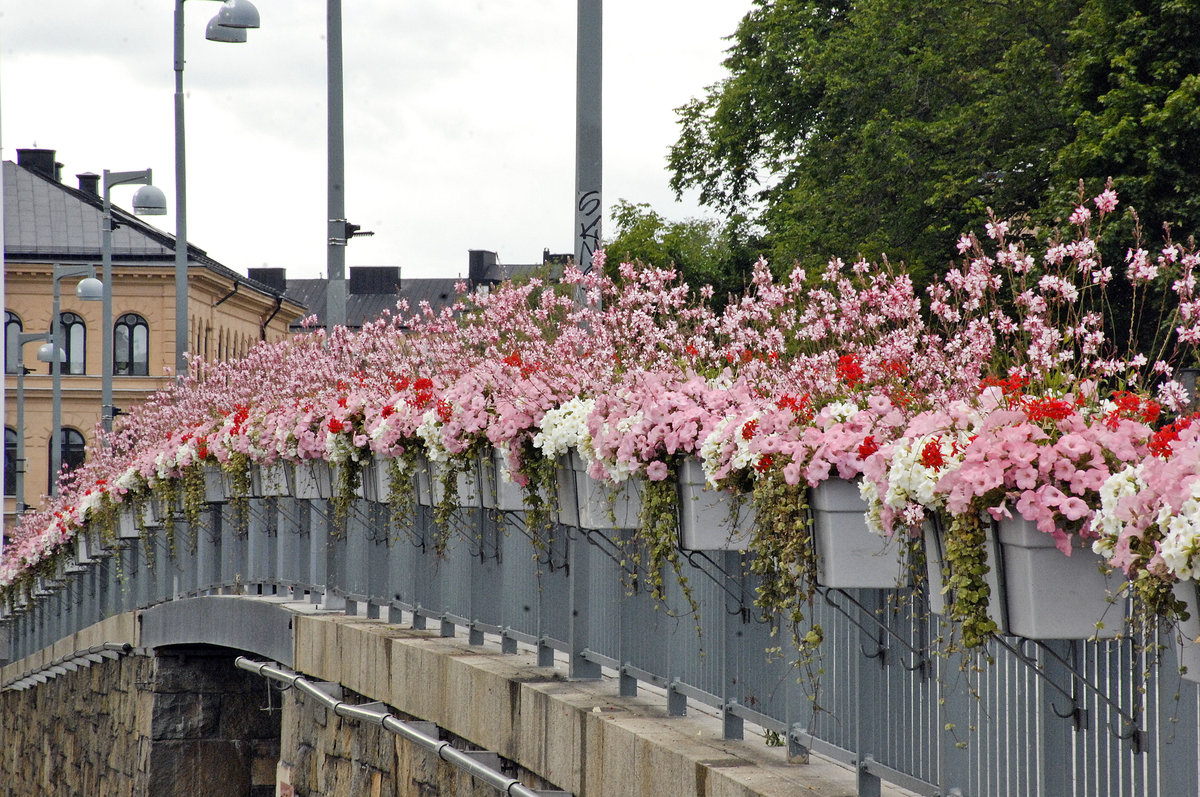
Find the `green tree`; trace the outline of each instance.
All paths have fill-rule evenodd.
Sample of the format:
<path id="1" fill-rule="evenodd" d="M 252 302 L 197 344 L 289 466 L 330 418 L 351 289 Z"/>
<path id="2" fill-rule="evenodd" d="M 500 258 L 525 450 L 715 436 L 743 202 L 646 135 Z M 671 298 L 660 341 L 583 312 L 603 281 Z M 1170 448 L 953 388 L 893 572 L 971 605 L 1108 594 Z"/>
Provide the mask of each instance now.
<path id="1" fill-rule="evenodd" d="M 812 265 L 833 256 L 904 259 L 918 276 L 944 266 L 961 231 L 981 225 L 988 206 L 1007 216 L 1036 209 L 1048 191 L 1052 156 L 1067 142 L 1070 129 L 1062 101 L 1067 29 L 1079 6 L 1075 0 L 758 0 L 734 33 L 725 63 L 730 75 L 678 110 L 682 133 L 668 156 L 675 192 L 697 189 L 703 204 L 729 213 L 742 213 L 764 228 L 773 260 L 783 268 L 794 259 Z"/>
<path id="2" fill-rule="evenodd" d="M 723 306 L 730 294 L 742 294 L 758 254 L 759 243 L 741 219 L 736 217 L 724 225 L 713 219 L 691 218 L 680 221 L 669 221 L 646 203 L 634 204 L 620 198 L 612 209 L 617 234 L 606 245 L 608 272 L 615 277 L 617 265 L 622 262 L 638 262 L 656 266 L 675 265 L 684 280 L 694 287 L 706 284 L 714 287 L 714 305 Z"/>
<path id="3" fill-rule="evenodd" d="M 1070 200 L 1076 179 L 1086 179 L 1089 188 L 1099 188 L 1109 176 L 1125 205 L 1137 208 L 1147 235 L 1157 237 L 1164 222 L 1170 223 L 1177 239 L 1200 232 L 1200 5 L 1193 0 L 1089 0 L 1070 28 L 1071 58 L 1068 68 L 1065 93 L 1068 116 L 1073 119 L 1073 139 L 1057 153 L 1053 166 L 1059 193 L 1054 199 L 1061 208 Z"/>

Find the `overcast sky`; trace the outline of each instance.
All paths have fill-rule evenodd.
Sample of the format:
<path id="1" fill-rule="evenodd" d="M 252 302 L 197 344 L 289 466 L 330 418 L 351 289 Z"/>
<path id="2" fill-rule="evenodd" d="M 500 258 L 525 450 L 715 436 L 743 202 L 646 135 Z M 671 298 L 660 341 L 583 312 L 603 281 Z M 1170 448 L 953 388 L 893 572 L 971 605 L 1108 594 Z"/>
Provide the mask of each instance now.
<path id="1" fill-rule="evenodd" d="M 347 219 L 377 234 L 350 242 L 347 265 L 398 265 L 410 277 L 465 275 L 468 249 L 495 249 L 504 263 L 537 263 L 543 250 L 571 252 L 574 184 L 575 0 L 345 0 L 343 7 Z M 326 87 L 325 4 L 324 0 L 256 0 L 263 22 L 244 45 L 206 42 L 203 31 L 220 4 L 191 0 L 185 4 L 188 238 L 219 261 L 241 272 L 250 267 L 286 267 L 291 276 L 324 276 L 326 259 Z M 152 168 L 171 205 L 167 216 L 146 219 L 172 233 L 174 228 L 173 3 L 169 0 L 39 0 L 33 3 L 5 3 L 0 11 L 0 142 L 5 160 L 16 160 L 16 149 L 34 146 L 57 150 L 65 181 L 76 186 L 76 173 Z M 693 201 L 675 203 L 664 164 L 677 132 L 673 110 L 720 78 L 726 41 L 752 0 L 608 0 L 604 4 L 604 201 L 608 208 L 619 198 L 649 203 L 672 219 L 704 214 Z M 133 187 L 113 189 L 113 203 L 129 208 Z"/>

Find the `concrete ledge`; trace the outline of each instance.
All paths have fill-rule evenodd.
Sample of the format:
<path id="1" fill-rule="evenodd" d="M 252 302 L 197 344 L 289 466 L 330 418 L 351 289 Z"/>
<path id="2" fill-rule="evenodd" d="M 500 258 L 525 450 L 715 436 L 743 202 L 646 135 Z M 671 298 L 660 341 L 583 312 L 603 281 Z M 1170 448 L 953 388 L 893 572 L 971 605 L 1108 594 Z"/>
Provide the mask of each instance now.
<path id="1" fill-rule="evenodd" d="M 137 648 L 140 643 L 139 627 L 136 613 L 126 613 L 113 616 L 59 640 L 51 646 L 40 650 L 20 660 L 12 662 L 0 669 L 0 684 L 29 672 L 41 669 L 54 660 L 69 656 L 75 652 L 105 643 L 127 643 Z"/>
<path id="2" fill-rule="evenodd" d="M 651 695 L 622 699 L 615 681 L 569 682 L 560 673 L 536 667 L 533 654 L 503 655 L 495 648 L 470 647 L 464 642 L 370 620 L 333 615 L 295 617 L 295 670 L 312 678 L 335 682 L 411 716 L 430 721 L 475 744 L 498 753 L 581 797 L 609 796 L 750 797 L 757 795 L 806 795 L 810 797 L 848 797 L 857 793 L 855 772 L 814 755 L 809 765 L 787 764 L 783 751 L 754 738 L 741 742 L 723 740 L 721 722 L 702 713 L 683 718 L 667 717 L 665 700 Z M 894 797 L 908 793 L 885 785 L 882 794 Z"/>

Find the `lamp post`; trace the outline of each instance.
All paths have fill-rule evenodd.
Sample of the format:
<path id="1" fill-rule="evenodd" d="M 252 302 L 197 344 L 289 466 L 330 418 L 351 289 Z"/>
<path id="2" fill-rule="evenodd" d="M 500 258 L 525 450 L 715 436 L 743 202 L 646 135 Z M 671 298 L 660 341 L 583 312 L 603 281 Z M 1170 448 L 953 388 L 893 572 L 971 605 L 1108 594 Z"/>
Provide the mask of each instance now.
<path id="1" fill-rule="evenodd" d="M 112 172 L 106 169 L 103 173 L 102 267 L 102 280 L 104 287 L 102 318 L 102 359 L 101 368 L 102 382 L 101 415 L 102 429 L 107 433 L 112 431 L 113 413 L 112 381 L 113 341 L 112 295 L 114 285 L 112 274 L 112 232 L 114 227 L 109 189 L 117 185 L 136 184 L 142 185 L 133 196 L 134 213 L 140 215 L 166 215 L 166 199 L 164 193 L 152 184 L 152 171 L 148 169 L 140 171 Z"/>
<path id="2" fill-rule="evenodd" d="M 176 378 L 181 378 L 186 373 L 189 336 L 188 281 L 188 264 L 186 218 L 186 172 L 183 77 L 184 63 L 184 0 L 175 0 L 174 21 L 174 62 L 175 82 L 174 105 L 175 139 L 175 254 Z M 246 29 L 259 27 L 259 13 L 250 0 L 227 0 L 218 13 L 206 26 L 206 39 L 230 43 L 246 42 Z"/>
<path id="3" fill-rule="evenodd" d="M 19 333 L 16 352 L 17 386 L 16 399 L 17 405 L 16 432 L 17 436 L 14 466 L 14 489 L 16 501 L 15 509 L 18 515 L 23 514 L 27 508 L 24 491 L 25 456 L 24 385 L 25 368 L 23 351 L 25 344 L 36 341 L 49 341 L 50 333 L 46 333 Z"/>
<path id="4" fill-rule="evenodd" d="M 94 266 L 53 264 L 53 309 L 48 343 L 39 348 L 38 360 L 50 362 L 53 381 L 50 495 L 57 495 L 57 479 L 61 466 L 62 453 L 61 448 L 61 367 L 64 356 L 60 338 L 60 280 L 72 277 L 82 277 L 76 288 L 76 297 L 83 301 L 103 301 L 107 287 L 94 277 Z"/>

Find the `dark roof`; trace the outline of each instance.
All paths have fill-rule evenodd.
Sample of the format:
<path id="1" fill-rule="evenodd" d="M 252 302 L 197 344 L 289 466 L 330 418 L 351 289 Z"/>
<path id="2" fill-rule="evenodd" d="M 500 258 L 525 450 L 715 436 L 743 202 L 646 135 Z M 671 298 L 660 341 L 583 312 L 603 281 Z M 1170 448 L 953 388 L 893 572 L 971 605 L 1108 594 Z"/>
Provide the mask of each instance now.
<path id="1" fill-rule="evenodd" d="M 3 161 L 4 197 L 4 254 L 7 262 L 99 262 L 101 258 L 101 224 L 103 216 L 103 203 L 100 196 L 68 186 L 43 174 L 9 161 Z M 160 265 L 174 260 L 175 237 L 149 225 L 133 214 L 113 205 L 113 218 L 119 225 L 112 233 L 113 262 L 126 266 L 140 263 Z M 204 251 L 188 244 L 189 267 L 199 266 L 265 294 L 279 296 L 279 291 L 239 273 L 208 257 Z"/>
<path id="2" fill-rule="evenodd" d="M 416 313 L 422 301 L 428 301 L 435 311 L 454 303 L 458 296 L 455 288 L 458 278 L 401 279 L 399 290 L 365 293 L 349 292 L 346 301 L 346 325 L 350 328 L 357 328 L 382 316 L 385 311 L 396 313 L 397 304 L 402 298 L 408 302 L 409 310 L 405 315 Z M 328 281 L 324 279 L 288 279 L 285 297 L 306 307 L 309 315 L 318 316 L 318 327 L 325 311 Z M 298 328 L 300 319 L 294 319 L 291 325 L 293 329 Z"/>

